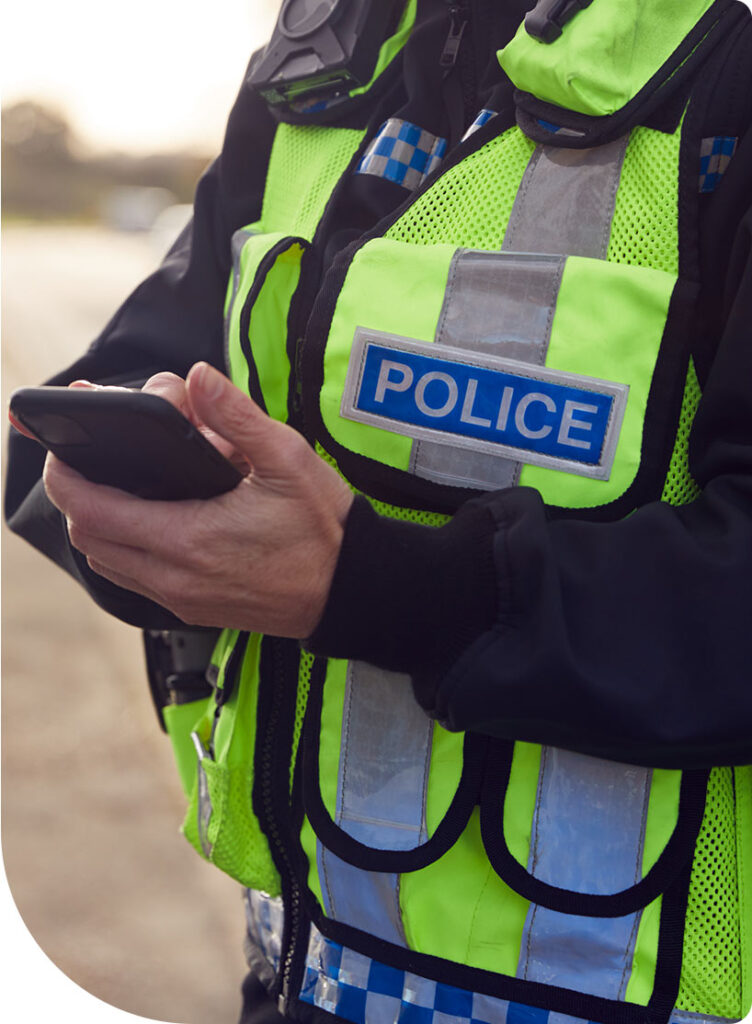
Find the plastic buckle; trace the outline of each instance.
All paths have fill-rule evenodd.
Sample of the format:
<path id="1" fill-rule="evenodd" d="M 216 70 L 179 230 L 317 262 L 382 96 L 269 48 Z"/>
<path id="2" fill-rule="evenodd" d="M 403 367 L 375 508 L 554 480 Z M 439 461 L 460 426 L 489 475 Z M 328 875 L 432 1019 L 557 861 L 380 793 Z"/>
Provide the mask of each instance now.
<path id="1" fill-rule="evenodd" d="M 528 34 L 545 43 L 553 43 L 562 33 L 563 27 L 581 10 L 589 6 L 592 0 L 539 0 L 535 8 L 526 15 L 524 22 L 525 28 Z"/>

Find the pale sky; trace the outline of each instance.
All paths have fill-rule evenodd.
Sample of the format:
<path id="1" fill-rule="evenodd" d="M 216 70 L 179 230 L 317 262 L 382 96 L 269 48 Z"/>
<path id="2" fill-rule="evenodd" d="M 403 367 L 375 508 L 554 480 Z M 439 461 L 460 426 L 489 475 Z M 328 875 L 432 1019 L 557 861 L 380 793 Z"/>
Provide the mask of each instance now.
<path id="1" fill-rule="evenodd" d="M 147 152 L 186 146 L 210 153 L 219 149 L 227 113 L 241 81 L 250 53 L 268 40 L 281 0 L 129 0 L 123 5 L 107 0 L 5 0 L 0 23 L 0 93 L 5 104 L 24 98 L 37 98 L 51 103 L 68 115 L 85 143 L 98 148 Z"/>
<path id="2" fill-rule="evenodd" d="M 212 153 L 219 148 L 227 114 L 240 84 L 250 53 L 269 39 L 280 0 L 127 0 L 127 4 L 100 0 L 4 0 L 0 26 L 0 87 L 3 105 L 25 97 L 46 101 L 68 116 L 82 139 L 92 147 L 146 152 L 188 146 Z"/>

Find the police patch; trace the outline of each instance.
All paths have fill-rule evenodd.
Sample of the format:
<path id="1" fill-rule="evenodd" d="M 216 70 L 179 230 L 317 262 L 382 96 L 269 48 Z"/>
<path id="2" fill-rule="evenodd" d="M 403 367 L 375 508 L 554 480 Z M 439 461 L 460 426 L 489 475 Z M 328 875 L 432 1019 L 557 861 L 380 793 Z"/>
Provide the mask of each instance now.
<path id="1" fill-rule="evenodd" d="M 519 461 L 603 480 L 609 478 L 625 408 L 628 386 L 477 352 L 473 352 L 358 327 L 355 333 L 341 409 L 341 416 L 411 437 L 495 454 Z"/>

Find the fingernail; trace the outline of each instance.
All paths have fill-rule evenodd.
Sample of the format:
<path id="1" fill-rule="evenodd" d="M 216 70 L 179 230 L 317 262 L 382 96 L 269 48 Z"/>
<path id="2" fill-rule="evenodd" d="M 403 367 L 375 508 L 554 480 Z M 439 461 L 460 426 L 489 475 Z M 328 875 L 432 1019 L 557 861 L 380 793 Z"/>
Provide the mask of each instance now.
<path id="1" fill-rule="evenodd" d="M 225 383 L 225 377 L 213 367 L 206 363 L 198 363 L 193 372 L 198 374 L 198 382 L 207 397 L 212 400 L 217 400 L 221 395 L 224 389 Z"/>

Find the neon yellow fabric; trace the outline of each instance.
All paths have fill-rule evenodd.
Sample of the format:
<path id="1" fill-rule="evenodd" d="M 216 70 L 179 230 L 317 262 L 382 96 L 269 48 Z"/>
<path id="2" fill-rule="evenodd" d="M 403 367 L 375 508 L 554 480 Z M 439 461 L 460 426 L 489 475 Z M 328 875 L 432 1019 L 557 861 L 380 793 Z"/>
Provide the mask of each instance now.
<path id="1" fill-rule="evenodd" d="M 714 768 L 710 775 L 703 821 L 696 847 L 689 892 L 683 947 L 681 982 L 676 1004 L 680 1009 L 701 1014 L 738 1019 L 742 1014 L 742 972 L 745 952 L 749 958 L 749 946 L 745 951 L 741 945 L 738 829 L 740 822 L 737 816 L 739 807 L 735 790 L 734 768 Z"/>
<path id="2" fill-rule="evenodd" d="M 162 710 L 166 729 L 172 745 L 173 753 L 183 789 L 187 798 L 190 798 L 196 781 L 196 753 L 190 735 L 207 711 L 211 698 L 204 698 L 200 700 L 180 705 L 169 705 Z"/>
<path id="3" fill-rule="evenodd" d="M 410 438 L 340 417 L 342 394 L 355 328 L 359 325 L 386 332 L 396 333 L 429 342 L 433 340 L 443 301 L 453 249 L 448 245 L 438 245 L 421 252 L 421 260 L 416 260 L 411 245 L 376 238 L 358 251 L 348 272 L 347 281 L 338 299 L 326 348 L 324 382 L 321 393 L 321 411 L 326 426 L 336 440 L 352 449 L 384 463 L 404 469 L 408 469 L 412 442 Z"/>
<path id="4" fill-rule="evenodd" d="M 490 971 L 514 976 L 519 958 L 521 941 L 529 903 L 508 887 L 493 870 L 488 862 L 480 835 L 479 816 L 477 808 L 458 842 L 438 861 L 420 871 L 400 876 L 400 900 L 406 937 L 410 948 Z"/>
<path id="5" fill-rule="evenodd" d="M 590 507 L 610 502 L 624 493 L 633 481 L 640 464 L 643 422 L 652 378 L 675 281 L 673 276 L 658 270 L 626 266 L 580 257 L 570 257 L 565 266 L 552 325 L 546 365 L 555 369 L 626 384 L 630 389 L 613 468 L 608 481 L 523 464 L 519 484 L 537 488 L 548 504 L 572 507 Z M 411 245 L 381 238 L 368 243 L 356 254 L 338 299 L 327 344 L 320 402 L 324 424 L 337 442 L 358 453 L 403 470 L 409 469 L 412 439 L 389 430 L 341 417 L 340 410 L 354 333 L 357 326 L 432 342 L 443 302 L 453 248 L 439 244 L 424 249 L 417 261 Z"/>
<path id="6" fill-rule="evenodd" d="M 203 849 L 198 828 L 199 803 L 197 781 L 193 787 L 192 796 L 182 828 L 183 834 L 201 856 L 244 885 L 263 890 L 271 895 L 280 895 L 280 880 L 272 861 L 267 841 L 252 808 L 252 791 L 254 778 L 253 757 L 256 735 L 256 707 L 258 692 L 260 637 L 252 634 L 244 659 L 238 683 L 221 713 L 214 737 L 214 760 L 208 757 L 200 762 L 205 772 L 212 810 L 206 833 L 212 848 L 208 857 Z M 236 631 L 225 631 L 221 640 L 223 647 L 219 684 L 237 636 Z M 208 745 L 212 725 L 214 705 L 212 701 L 197 730 L 204 746 Z"/>
<path id="7" fill-rule="evenodd" d="M 323 126 L 298 126 L 281 123 L 276 131 L 269 162 L 260 223 L 262 231 L 296 235 L 311 241 L 334 187 L 353 157 L 365 134 L 365 130 L 340 129 Z"/>
<path id="8" fill-rule="evenodd" d="M 457 246 L 493 250 L 501 248 L 514 201 L 524 173 L 536 145 L 517 128 L 513 126 L 443 174 L 428 191 L 419 196 L 386 232 L 385 238 L 424 246 L 447 242 Z"/>
<path id="9" fill-rule="evenodd" d="M 752 1011 L 752 957 L 749 953 L 752 948 L 752 765 L 735 768 L 737 815 L 737 839 L 740 915 L 740 942 L 742 951 L 741 1008 L 740 1016 L 744 1017 Z"/>
<path id="10" fill-rule="evenodd" d="M 515 743 L 508 788 L 505 796 L 503 818 L 504 833 L 510 853 L 525 868 L 529 862 L 532 824 L 534 817 L 542 750 L 540 745 L 519 741 Z"/>
<path id="11" fill-rule="evenodd" d="M 677 823 L 682 772 L 657 768 L 652 775 L 645 830 L 642 869 L 643 877 L 652 868 L 668 842 Z M 632 971 L 625 994 L 627 1000 L 643 1005 L 647 1004 L 652 994 L 655 977 L 662 901 L 660 897 L 644 909 L 639 923 Z"/>
<path id="12" fill-rule="evenodd" d="M 711 5 L 712 0 L 606 0 L 598 0 L 575 16 L 554 43 L 546 44 L 529 35 L 522 24 L 509 44 L 498 53 L 500 64 L 518 88 L 566 109 L 589 115 L 602 116 L 614 113 L 632 100 L 667 61 Z"/>
<path id="13" fill-rule="evenodd" d="M 394 34 L 383 43 L 380 49 L 373 75 L 367 84 L 350 91 L 349 95 L 353 97 L 363 94 L 369 90 L 377 79 L 401 51 L 407 41 L 414 24 L 417 8 L 417 0 L 407 0 L 405 7 Z"/>
<path id="14" fill-rule="evenodd" d="M 291 240 L 289 246 L 276 257 L 272 266 L 265 275 L 251 313 L 248 330 L 248 338 L 268 414 L 275 419 L 286 422 L 290 366 L 286 353 L 287 313 L 299 280 L 303 248 Z M 269 251 L 287 236 L 276 233 L 251 235 L 245 243 L 240 255 L 238 284 L 228 315 L 228 351 L 231 380 L 245 390 L 248 386 L 248 366 L 241 345 L 241 312 L 248 294 L 257 282 L 260 264 Z"/>
<path id="15" fill-rule="evenodd" d="M 617 192 L 607 254 L 607 261 L 649 267 L 678 275 L 678 191 L 681 130 L 669 135 L 646 127 L 637 127 L 631 134 L 625 155 L 620 184 Z"/>
<path id="16" fill-rule="evenodd" d="M 548 367 L 629 385 L 627 405 L 610 477 L 606 482 L 531 465 L 522 465 L 519 484 L 536 488 L 547 503 L 570 507 L 586 507 L 608 503 L 623 494 L 633 481 L 640 464 L 643 424 L 652 377 L 666 321 L 675 278 L 663 271 L 626 266 L 578 257 L 570 257 L 565 266 L 553 321 L 546 363 Z"/>

